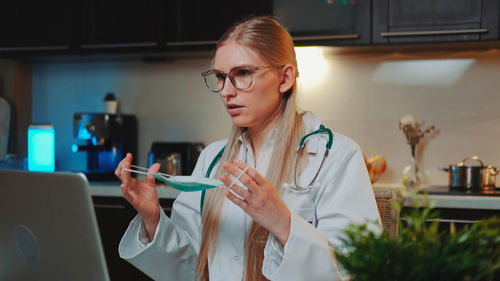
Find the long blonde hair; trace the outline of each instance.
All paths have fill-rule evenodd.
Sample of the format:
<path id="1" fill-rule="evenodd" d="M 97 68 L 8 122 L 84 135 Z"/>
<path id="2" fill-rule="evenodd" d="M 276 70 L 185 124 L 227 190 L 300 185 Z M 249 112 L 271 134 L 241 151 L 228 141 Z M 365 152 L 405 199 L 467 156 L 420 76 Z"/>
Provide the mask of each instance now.
<path id="1" fill-rule="evenodd" d="M 222 36 L 217 45 L 216 50 L 223 45 L 233 42 L 249 48 L 260 54 L 262 58 L 272 66 L 279 66 L 291 64 L 297 69 L 297 64 L 293 42 L 289 33 L 276 21 L 270 17 L 264 16 L 250 18 L 235 24 Z M 304 131 L 302 120 L 302 114 L 298 112 L 295 99 L 296 93 L 296 79 L 293 85 L 286 93 L 282 94 L 282 102 L 279 109 L 280 113 L 276 126 L 278 132 L 269 167 L 265 177 L 276 189 L 279 194 L 283 183 L 292 181 L 293 164 L 297 156 L 295 150 Z M 221 211 L 225 197 L 223 188 L 207 190 L 202 218 L 202 239 L 196 273 L 197 279 L 204 281 L 209 280 L 208 269 L 208 257 L 213 258 L 215 252 Z M 268 230 L 253 221 L 248 234 L 247 244 L 245 249 L 246 265 L 246 281 L 267 280 L 262 274 L 262 267 L 264 256 L 264 249 L 269 234 Z M 233 161 L 238 155 L 240 146 L 239 138 L 246 128 L 234 126 L 220 163 L 227 161 Z M 214 177 L 220 177 L 224 171 L 220 164 Z"/>

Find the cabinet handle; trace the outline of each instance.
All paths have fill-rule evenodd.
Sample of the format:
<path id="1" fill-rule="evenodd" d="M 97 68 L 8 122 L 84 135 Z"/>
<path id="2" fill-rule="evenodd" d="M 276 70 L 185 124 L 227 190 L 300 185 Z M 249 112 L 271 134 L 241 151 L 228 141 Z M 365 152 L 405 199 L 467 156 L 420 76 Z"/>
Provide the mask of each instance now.
<path id="1" fill-rule="evenodd" d="M 440 218 L 436 219 L 429 219 L 425 221 L 438 221 L 444 223 L 455 223 L 472 224 L 477 222 L 480 220 L 469 220 L 451 219 L 447 219 Z M 404 218 L 401 218 L 402 221 L 406 221 L 408 219 Z"/>
<path id="2" fill-rule="evenodd" d="M 94 204 L 94 207 L 97 208 L 106 208 L 119 209 L 123 209 L 127 208 L 123 205 L 109 204 Z"/>
<path id="3" fill-rule="evenodd" d="M 468 34 L 475 34 L 488 33 L 488 29 L 460 29 L 458 30 L 438 30 L 418 31 L 396 32 L 384 32 L 380 33 L 381 37 L 401 37 L 422 36 L 432 36 L 445 35 Z"/>
<path id="4" fill-rule="evenodd" d="M 357 34 L 345 34 L 341 35 L 334 35 L 314 36 L 296 36 L 291 38 L 295 41 L 301 41 L 312 40 L 310 41 L 317 40 L 335 40 L 354 39 L 358 39 L 360 36 Z"/>
<path id="5" fill-rule="evenodd" d="M 46 46 L 26 47 L 0 47 L 0 51 L 41 51 L 60 50 L 65 50 L 69 49 L 69 46 L 64 46 L 60 45 L 62 46 Z"/>
<path id="6" fill-rule="evenodd" d="M 217 44 L 218 41 L 214 40 L 209 40 L 205 41 L 184 41 L 172 42 L 168 42 L 167 41 L 166 46 L 196 46 L 209 45 L 213 45 Z"/>
<path id="7" fill-rule="evenodd" d="M 158 43 L 154 42 L 143 42 L 139 43 L 122 43 L 102 44 L 84 44 L 80 46 L 83 49 L 99 49 L 118 48 L 126 48 L 147 47 L 154 47 L 158 45 Z"/>

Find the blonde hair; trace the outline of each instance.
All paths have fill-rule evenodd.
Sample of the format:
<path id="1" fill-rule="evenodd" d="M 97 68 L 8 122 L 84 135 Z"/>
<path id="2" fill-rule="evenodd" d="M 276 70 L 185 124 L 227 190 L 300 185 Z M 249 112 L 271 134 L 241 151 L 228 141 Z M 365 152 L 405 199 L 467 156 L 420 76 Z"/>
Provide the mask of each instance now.
<path id="1" fill-rule="evenodd" d="M 222 36 L 217 45 L 216 50 L 220 47 L 231 42 L 247 47 L 259 53 L 262 58 L 272 66 L 282 66 L 290 63 L 297 71 L 297 64 L 293 42 L 289 33 L 275 20 L 270 17 L 263 16 L 250 18 L 235 24 Z M 276 124 L 277 134 L 276 145 L 273 150 L 273 154 L 265 177 L 276 189 L 279 194 L 284 182 L 291 182 L 292 178 L 293 164 L 297 156 L 295 150 L 304 132 L 302 120 L 302 113 L 298 112 L 295 99 L 296 93 L 296 79 L 293 85 L 286 93 L 282 94 L 282 102 L 280 108 L 280 116 Z M 209 280 L 208 269 L 208 257 L 214 258 L 221 212 L 225 196 L 223 188 L 207 190 L 202 218 L 202 239 L 196 273 L 197 279 L 204 281 Z M 246 281 L 267 280 L 262 274 L 262 267 L 264 256 L 264 248 L 269 234 L 268 230 L 253 221 L 248 236 L 245 250 L 246 264 Z M 239 137 L 247 129 L 234 126 L 227 145 L 220 162 L 233 161 L 238 155 L 240 146 Z M 224 171 L 220 164 L 214 176 L 220 177 Z"/>

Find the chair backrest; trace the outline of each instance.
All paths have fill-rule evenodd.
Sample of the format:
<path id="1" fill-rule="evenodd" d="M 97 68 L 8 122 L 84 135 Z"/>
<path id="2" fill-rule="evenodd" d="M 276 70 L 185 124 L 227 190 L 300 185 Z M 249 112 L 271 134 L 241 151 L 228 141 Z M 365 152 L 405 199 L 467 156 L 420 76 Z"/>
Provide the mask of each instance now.
<path id="1" fill-rule="evenodd" d="M 377 205 L 382 222 L 384 231 L 388 231 L 392 236 L 397 236 L 398 232 L 398 227 L 399 213 L 393 205 L 391 201 L 394 200 L 398 200 L 398 198 L 394 188 L 386 187 L 388 188 L 378 187 L 373 188 Z"/>
<path id="2" fill-rule="evenodd" d="M 9 104 L 4 98 L 0 97 L 0 160 L 3 159 L 4 155 L 7 153 L 8 147 L 9 136 L 10 124 L 11 109 Z"/>

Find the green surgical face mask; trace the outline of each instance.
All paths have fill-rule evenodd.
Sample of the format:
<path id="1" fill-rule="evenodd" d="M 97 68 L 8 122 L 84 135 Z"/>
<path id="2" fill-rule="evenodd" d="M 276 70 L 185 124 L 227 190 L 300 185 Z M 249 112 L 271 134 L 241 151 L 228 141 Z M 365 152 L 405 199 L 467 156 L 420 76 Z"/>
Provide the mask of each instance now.
<path id="1" fill-rule="evenodd" d="M 175 176 L 167 177 L 157 174 L 152 175 L 157 179 L 176 189 L 180 191 L 186 192 L 190 192 L 201 191 L 211 189 L 217 187 L 223 187 L 225 186 L 223 182 L 217 179 L 203 178 L 191 176 Z"/>
<path id="2" fill-rule="evenodd" d="M 159 180 L 176 189 L 184 192 L 188 192 L 203 191 L 217 187 L 226 187 L 222 181 L 216 179 L 204 178 L 192 176 L 170 176 L 165 174 L 159 173 L 148 173 L 148 168 L 132 165 L 131 166 L 132 169 L 128 169 L 123 164 L 122 168 L 127 171 L 140 174 L 149 175 L 154 177 Z"/>

